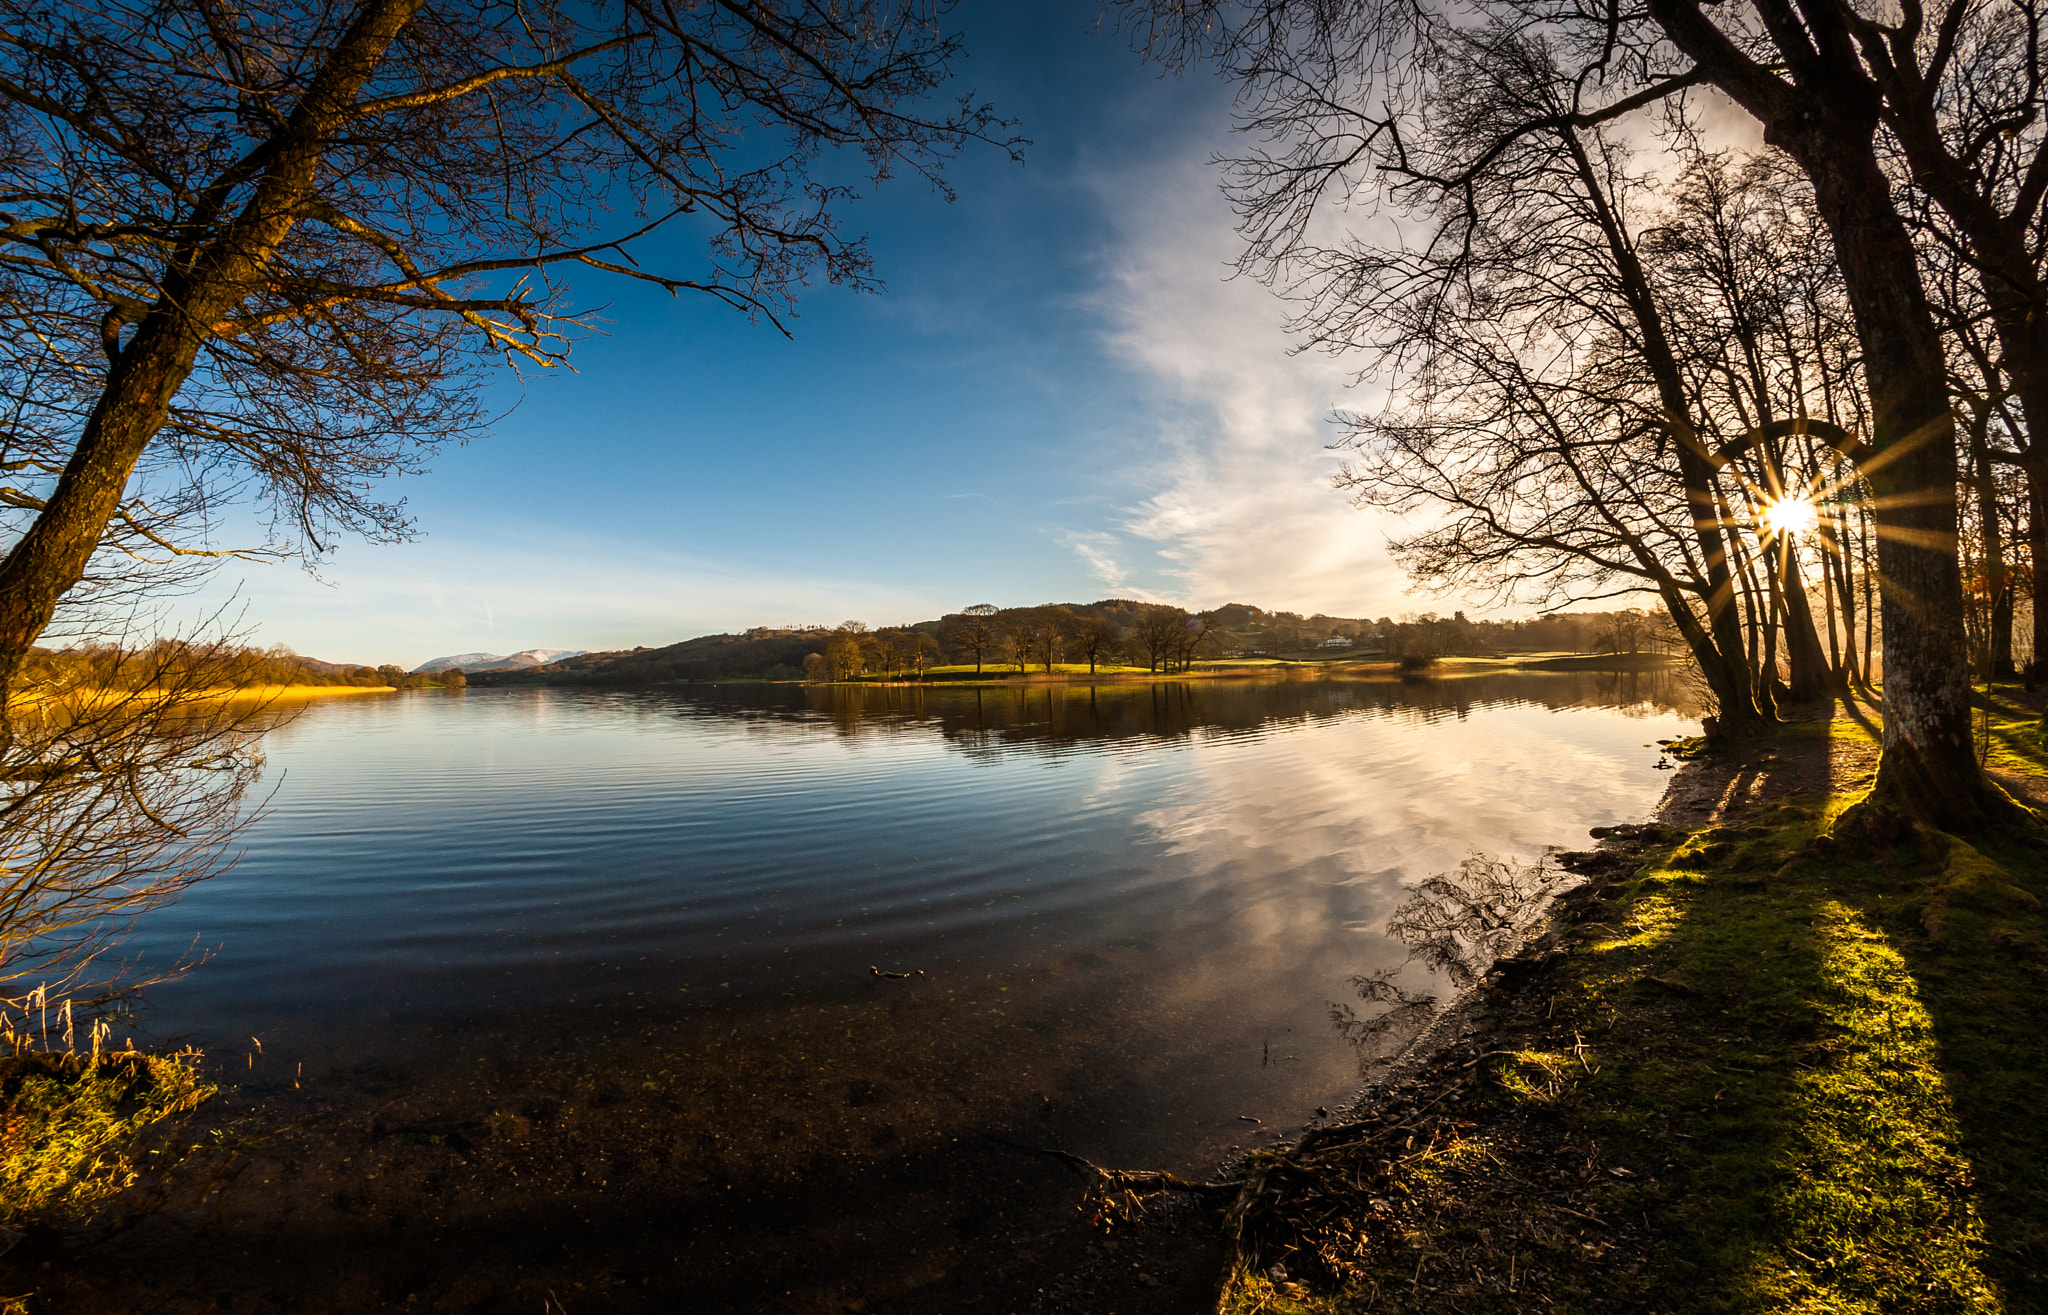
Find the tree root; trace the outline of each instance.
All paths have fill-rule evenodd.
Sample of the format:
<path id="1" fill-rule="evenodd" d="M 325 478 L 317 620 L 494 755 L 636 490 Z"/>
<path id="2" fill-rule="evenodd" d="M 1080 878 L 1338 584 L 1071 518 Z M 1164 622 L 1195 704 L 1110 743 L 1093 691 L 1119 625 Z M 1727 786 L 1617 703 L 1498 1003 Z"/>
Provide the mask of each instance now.
<path id="1" fill-rule="evenodd" d="M 1973 780 L 1936 779 L 1911 754 L 1888 749 L 1881 760 L 1877 782 L 1866 796 L 1837 816 L 1824 841 L 1835 850 L 1893 854 L 1903 848 L 1933 850 L 1951 836 L 1970 838 L 1994 834 L 2048 840 L 2043 814 L 2019 801 L 1979 771 Z"/>
<path id="2" fill-rule="evenodd" d="M 1381 1127 L 1373 1120 L 1332 1125 L 1309 1131 L 1292 1147 L 1255 1154 L 1241 1178 L 1196 1181 L 1163 1171 L 1112 1169 L 1060 1149 L 992 1139 L 1013 1149 L 1059 1160 L 1086 1176 L 1089 1185 L 1079 1208 L 1090 1215 L 1090 1224 L 1105 1231 L 1136 1221 L 1150 1198 L 1175 1193 L 1190 1195 L 1220 1216 L 1227 1255 L 1216 1281 L 1218 1311 L 1239 1279 L 1262 1266 L 1264 1243 L 1284 1236 L 1290 1265 L 1304 1261 L 1326 1279 L 1341 1280 L 1356 1264 L 1327 1220 L 1298 1217 L 1300 1206 L 1322 1200 L 1344 1209 L 1358 1196 L 1361 1151 L 1399 1135 L 1429 1133 L 1429 1145 L 1409 1155 L 1388 1158 L 1386 1168 L 1432 1153 L 1437 1137 L 1430 1111 L 1468 1085 L 1469 1079 L 1452 1082 L 1424 1105 Z M 1294 1213 L 1281 1213 L 1291 1203 Z"/>

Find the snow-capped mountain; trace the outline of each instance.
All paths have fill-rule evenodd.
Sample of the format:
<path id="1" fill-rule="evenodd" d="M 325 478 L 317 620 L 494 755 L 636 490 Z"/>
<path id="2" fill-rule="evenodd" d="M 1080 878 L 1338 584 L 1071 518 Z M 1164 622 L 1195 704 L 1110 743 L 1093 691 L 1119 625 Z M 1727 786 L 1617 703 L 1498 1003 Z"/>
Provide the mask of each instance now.
<path id="1" fill-rule="evenodd" d="M 457 668 L 470 672 L 539 666 L 565 658 L 582 655 L 587 650 L 566 650 L 543 648 L 534 648 L 507 655 L 478 652 L 454 655 L 433 659 L 414 669 L 414 674 L 433 674 Z"/>

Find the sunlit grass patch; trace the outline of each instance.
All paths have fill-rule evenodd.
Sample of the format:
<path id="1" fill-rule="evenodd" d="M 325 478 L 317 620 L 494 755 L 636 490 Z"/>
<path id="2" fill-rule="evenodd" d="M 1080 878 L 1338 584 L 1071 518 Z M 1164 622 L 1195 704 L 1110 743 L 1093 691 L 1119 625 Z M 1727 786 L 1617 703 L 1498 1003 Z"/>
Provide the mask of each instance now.
<path id="1" fill-rule="evenodd" d="M 2009 688 L 1978 686 L 1976 692 L 1979 718 L 1988 719 L 1988 727 L 1980 725 L 1980 734 L 1988 729 L 1988 752 L 1985 765 L 1995 769 L 2028 773 L 2048 772 L 2048 726 L 2040 711 L 2027 705 Z"/>
<path id="2" fill-rule="evenodd" d="M 1648 949 L 1668 937 L 1680 921 L 1682 910 L 1678 901 L 1668 895 L 1658 894 L 1644 894 L 1631 903 L 1614 933 L 1595 942 L 1593 948 L 1596 952 L 1608 952 L 1623 949 Z M 1662 875 L 1686 876 L 1682 871 L 1674 873 L 1667 869 Z"/>
<path id="3" fill-rule="evenodd" d="M 150 1157 L 163 1153 L 157 1136 L 217 1093 L 218 1087 L 203 1080 L 198 1052 L 182 1051 L 165 1056 L 126 1051 L 87 1055 L 30 1051 L 0 1059 L 0 1228 L 63 1227 L 88 1223 L 153 1167 Z"/>
<path id="4" fill-rule="evenodd" d="M 1524 1050 L 1499 1058 L 1493 1066 L 1495 1079 L 1510 1098 L 1524 1102 L 1549 1103 L 1565 1090 L 1571 1073 L 1580 1068 L 1569 1055 L 1542 1051 Z"/>
<path id="5" fill-rule="evenodd" d="M 1446 1101 L 1444 1119 L 1499 1158 L 1480 1172 L 1430 1174 L 1367 1150 L 1356 1163 L 1351 1227 L 1372 1241 L 1357 1272 L 1317 1281 L 1306 1305 L 1269 1280 L 1233 1309 L 1516 1311 L 1622 1309 L 1689 1315 L 1747 1312 L 2048 1313 L 2048 852 L 2033 835 L 1986 835 L 1971 843 L 1925 830 L 1881 843 L 1832 832 L 1872 760 L 1865 729 L 1844 721 L 1806 726 L 1807 754 L 1830 750 L 1833 789 L 1730 810 L 1719 823 L 1643 847 L 1573 910 L 1578 933 L 1535 992 L 1497 997 L 1502 1030 L 1474 1035 L 1472 1067 L 1442 1066 L 1434 1082 L 1473 1081 L 1471 1096 Z M 1726 776 L 1768 774 L 1782 746 L 1762 746 Z"/>
<path id="6" fill-rule="evenodd" d="M 1957 1149 L 1958 1132 L 1930 1020 L 1905 962 L 1885 934 L 1838 900 L 1818 905 L 1810 928 L 1822 953 L 1815 1001 L 1823 1038 L 1784 1097 L 1789 1132 L 1776 1151 L 1775 1238 L 1760 1250 L 1740 1285 L 1754 1301 L 1772 1309 L 1828 1311 L 1944 1310 L 1993 1311 L 2003 1309 L 1983 1275 L 1984 1227 L 1971 1201 L 1971 1167 Z"/>

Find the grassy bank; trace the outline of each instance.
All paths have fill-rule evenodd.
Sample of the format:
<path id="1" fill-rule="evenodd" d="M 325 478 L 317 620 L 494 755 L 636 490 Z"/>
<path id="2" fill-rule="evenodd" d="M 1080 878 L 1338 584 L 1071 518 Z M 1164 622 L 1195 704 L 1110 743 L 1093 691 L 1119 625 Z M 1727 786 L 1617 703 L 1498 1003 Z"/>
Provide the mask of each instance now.
<path id="1" fill-rule="evenodd" d="M 1673 784 L 1668 827 L 1627 834 L 1579 860 L 1596 878 L 1569 901 L 1549 944 L 1496 970 L 1489 990 L 1443 1036 L 1447 1049 L 1368 1096 L 1364 1117 L 1253 1164 L 1233 1221 L 1245 1262 L 1224 1299 L 1233 1311 L 1564 1310 L 1919 1312 L 2048 1310 L 2048 1045 L 2048 863 L 2038 842 L 2017 837 L 1975 849 L 1940 834 L 1852 852 L 1823 839 L 1830 821 L 1867 786 L 1875 763 L 1875 710 L 1860 706 L 1743 753 L 1694 761 Z M 2039 700 L 2003 689 L 1994 697 L 1994 761 L 2017 789 L 2045 793 Z"/>
<path id="2" fill-rule="evenodd" d="M 395 692 L 395 687 L 387 686 L 265 685 L 240 688 L 225 688 L 204 692 L 203 696 L 226 700 L 257 699 L 271 700 L 286 699 L 306 699 L 388 693 Z"/>

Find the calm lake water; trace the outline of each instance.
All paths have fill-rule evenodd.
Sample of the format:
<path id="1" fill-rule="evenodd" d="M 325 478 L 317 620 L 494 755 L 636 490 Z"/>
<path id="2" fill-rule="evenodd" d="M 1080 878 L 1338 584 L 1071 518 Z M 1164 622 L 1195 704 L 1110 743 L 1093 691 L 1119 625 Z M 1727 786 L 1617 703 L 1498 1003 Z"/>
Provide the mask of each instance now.
<path id="1" fill-rule="evenodd" d="M 157 963 L 196 943 L 212 959 L 150 998 L 150 1030 L 246 1050 L 246 1037 L 311 1068 L 446 1050 L 466 1036 L 535 1049 L 624 1024 L 761 1038 L 873 1010 L 924 1010 L 957 1044 L 918 1081 L 1002 1085 L 1036 1069 L 1066 1094 L 1068 1147 L 1098 1160 L 1201 1171 L 1247 1139 L 1247 1114 L 1284 1129 L 1356 1090 L 1361 1064 L 1332 1015 L 1355 998 L 1350 978 L 1404 961 L 1381 928 L 1409 882 L 1455 866 L 1470 849 L 1531 859 L 1553 846 L 1583 847 L 1587 827 L 1643 817 L 1668 779 L 1650 742 L 1694 729 L 1668 676 L 1568 673 L 1415 682 L 1263 681 L 964 689 L 733 687 L 649 691 L 433 690 L 316 702 L 267 742 L 275 794 L 239 865 L 153 921 L 140 948 Z"/>
<path id="2" fill-rule="evenodd" d="M 1396 969 L 1408 990 L 1449 993 L 1383 932 L 1407 885 L 1479 851 L 1527 860 L 1653 808 L 1667 779 L 1652 741 L 1692 729 L 1669 677 L 1578 673 L 1409 682 L 1320 679 L 1012 687 L 418 691 L 315 702 L 267 742 L 276 792 L 239 865 L 149 922 L 140 950 L 161 965 L 195 944 L 211 959 L 150 995 L 146 1026 L 211 1048 L 232 1087 L 216 1110 L 272 1129 L 185 1271 L 147 1269 L 170 1291 L 220 1288 L 235 1310 L 697 1310 L 785 1315 L 1021 1315 L 1079 1308 L 1162 1315 L 1196 1305 L 1217 1261 L 1207 1232 L 1160 1234 L 1153 1260 L 1134 1260 L 1088 1230 L 1075 1175 L 1043 1149 L 1196 1175 L 1348 1101 L 1361 1085 L 1358 975 Z"/>

